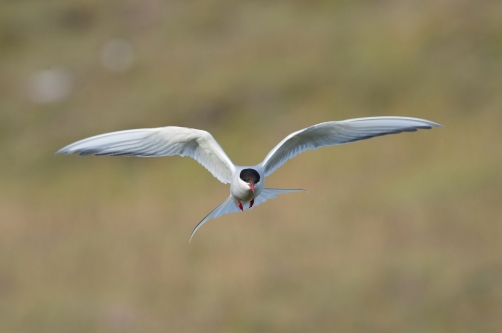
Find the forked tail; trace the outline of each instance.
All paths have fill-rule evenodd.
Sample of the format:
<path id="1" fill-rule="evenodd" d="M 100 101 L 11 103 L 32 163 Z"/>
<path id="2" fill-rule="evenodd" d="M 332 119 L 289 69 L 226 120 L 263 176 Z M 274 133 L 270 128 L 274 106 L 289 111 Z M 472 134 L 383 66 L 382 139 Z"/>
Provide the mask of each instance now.
<path id="1" fill-rule="evenodd" d="M 264 188 L 260 194 L 256 199 L 255 197 L 254 207 L 258 206 L 259 204 L 271 199 L 277 198 L 277 195 L 284 194 L 292 192 L 307 192 L 306 190 L 300 189 L 282 189 L 268 188 Z"/>
<path id="2" fill-rule="evenodd" d="M 197 230 L 207 221 L 212 218 L 216 218 L 222 215 L 226 214 L 240 211 L 236 200 L 229 196 L 224 202 L 212 211 L 200 222 L 196 226 L 192 232 L 189 242 Z M 254 199 L 254 204 L 253 208 L 266 201 L 269 199 L 277 198 L 275 197 L 280 194 L 284 194 L 292 192 L 306 192 L 306 190 L 300 189 L 282 189 L 264 188 L 261 192 L 259 196 Z M 249 209 L 247 205 L 244 205 L 244 210 Z"/>

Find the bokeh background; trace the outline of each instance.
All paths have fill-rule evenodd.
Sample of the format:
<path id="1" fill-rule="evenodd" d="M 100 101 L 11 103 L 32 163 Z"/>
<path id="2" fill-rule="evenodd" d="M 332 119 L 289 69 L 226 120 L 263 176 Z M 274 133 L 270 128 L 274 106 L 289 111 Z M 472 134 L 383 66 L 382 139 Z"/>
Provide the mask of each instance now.
<path id="1" fill-rule="evenodd" d="M 485 332 L 502 332 L 502 110 L 502 3 L 497 0 L 278 1 L 56 0 L 2 0 L 0 6 L 0 332 Z M 266 179 L 268 187 L 305 188 L 310 192 L 285 195 L 246 213 L 226 215 L 203 226 L 189 245 L 188 238 L 195 224 L 228 196 L 228 186 L 220 183 L 192 159 L 176 157 L 151 159 L 108 157 L 54 156 L 55 150 L 84 137 L 124 129 L 173 125 L 210 130 L 237 165 L 258 164 L 272 147 L 291 132 L 323 121 L 381 115 L 422 117 L 444 124 L 445 128 L 386 137 L 303 153 Z"/>

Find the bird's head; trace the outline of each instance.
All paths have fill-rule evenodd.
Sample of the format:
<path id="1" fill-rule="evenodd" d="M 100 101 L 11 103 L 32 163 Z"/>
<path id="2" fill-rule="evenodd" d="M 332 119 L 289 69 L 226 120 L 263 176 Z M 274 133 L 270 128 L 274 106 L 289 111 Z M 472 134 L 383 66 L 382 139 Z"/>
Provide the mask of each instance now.
<path id="1" fill-rule="evenodd" d="M 260 180 L 260 176 L 258 172 L 256 170 L 247 168 L 249 169 L 243 169 L 240 173 L 240 179 L 246 183 L 250 188 L 253 194 L 255 190 L 254 187 Z"/>

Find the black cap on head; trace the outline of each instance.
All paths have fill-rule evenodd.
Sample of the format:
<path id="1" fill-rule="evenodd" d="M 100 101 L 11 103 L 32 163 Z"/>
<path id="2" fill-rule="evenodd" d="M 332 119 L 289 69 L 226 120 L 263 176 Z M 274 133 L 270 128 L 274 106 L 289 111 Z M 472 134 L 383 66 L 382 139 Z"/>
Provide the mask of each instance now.
<path id="1" fill-rule="evenodd" d="M 260 176 L 258 172 L 256 170 L 252 169 L 243 169 L 240 174 L 240 179 L 250 184 L 255 184 L 259 182 L 260 180 Z"/>

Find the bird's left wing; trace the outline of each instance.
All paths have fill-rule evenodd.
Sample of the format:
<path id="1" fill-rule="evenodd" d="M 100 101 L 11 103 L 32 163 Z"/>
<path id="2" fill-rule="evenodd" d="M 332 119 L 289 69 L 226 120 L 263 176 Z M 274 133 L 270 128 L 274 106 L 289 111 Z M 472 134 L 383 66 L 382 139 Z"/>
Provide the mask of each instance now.
<path id="1" fill-rule="evenodd" d="M 69 145 L 59 150 L 55 154 L 70 154 L 77 153 L 81 155 L 101 155 L 124 156 L 154 157 L 178 155 L 191 157 L 201 164 L 219 180 L 224 183 L 230 183 L 231 176 L 235 169 L 234 165 L 211 134 L 202 130 L 180 127 L 170 126 L 157 128 L 128 130 L 108 133 L 84 139 Z"/>
<path id="2" fill-rule="evenodd" d="M 265 177 L 271 174 L 288 160 L 305 151 L 311 149 L 316 149 L 320 147 L 344 144 L 383 135 L 417 131 L 419 129 L 429 129 L 433 127 L 441 127 L 443 126 L 434 122 L 422 119 L 406 117 L 369 117 L 367 118 L 359 118 L 340 121 L 334 121 L 317 124 L 293 133 L 288 136 L 284 139 L 270 151 L 261 164 L 264 169 Z"/>

